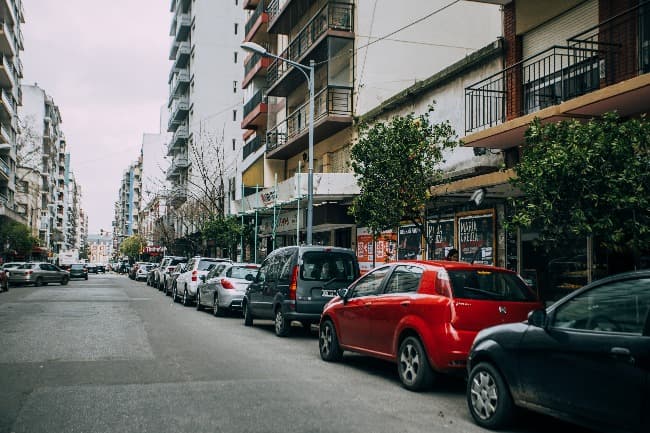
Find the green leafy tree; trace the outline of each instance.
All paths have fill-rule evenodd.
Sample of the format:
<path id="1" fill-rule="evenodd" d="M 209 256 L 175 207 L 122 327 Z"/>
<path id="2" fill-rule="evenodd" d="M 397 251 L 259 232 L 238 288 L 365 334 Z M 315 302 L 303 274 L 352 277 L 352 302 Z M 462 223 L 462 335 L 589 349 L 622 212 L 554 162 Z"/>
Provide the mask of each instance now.
<path id="1" fill-rule="evenodd" d="M 120 246 L 120 252 L 125 255 L 132 259 L 136 260 L 143 248 L 145 244 L 144 239 L 139 235 L 132 235 L 124 240 Z"/>
<path id="2" fill-rule="evenodd" d="M 546 239 L 565 239 L 575 236 L 593 236 L 601 241 L 603 245 L 614 250 L 646 248 L 650 241 L 650 125 L 645 117 L 623 121 L 616 113 L 609 113 L 600 118 L 583 123 L 576 120 L 542 125 L 538 118 L 529 127 L 520 163 L 515 168 L 516 176 L 511 182 L 523 192 L 524 196 L 516 202 L 516 212 L 510 224 L 526 227 L 535 226 L 541 230 L 542 237 Z"/>
<path id="3" fill-rule="evenodd" d="M 457 137 L 449 122 L 432 123 L 429 116 L 433 110 L 433 104 L 425 114 L 417 115 L 413 113 L 403 116 L 396 116 L 387 122 L 378 122 L 371 126 L 363 124 L 359 126 L 360 137 L 351 150 L 352 167 L 361 190 L 359 195 L 354 199 L 351 211 L 359 225 L 368 227 L 376 238 L 382 231 L 398 227 L 401 221 L 409 221 L 415 224 L 428 242 L 426 231 L 423 224 L 425 207 L 430 198 L 430 190 L 432 186 L 441 182 L 443 174 L 438 165 L 444 161 L 443 152 L 458 145 Z"/>
<path id="4" fill-rule="evenodd" d="M 0 249 L 4 250 L 5 255 L 16 255 L 26 257 L 30 255 L 33 247 L 39 243 L 38 239 L 32 236 L 29 227 L 23 224 L 0 217 Z"/>
<path id="5" fill-rule="evenodd" d="M 225 216 L 217 215 L 208 220 L 203 226 L 201 231 L 203 239 L 210 240 L 214 240 L 216 245 L 223 249 L 227 249 L 231 256 L 236 250 L 236 246 L 239 241 L 243 230 L 240 222 L 235 216 Z"/>

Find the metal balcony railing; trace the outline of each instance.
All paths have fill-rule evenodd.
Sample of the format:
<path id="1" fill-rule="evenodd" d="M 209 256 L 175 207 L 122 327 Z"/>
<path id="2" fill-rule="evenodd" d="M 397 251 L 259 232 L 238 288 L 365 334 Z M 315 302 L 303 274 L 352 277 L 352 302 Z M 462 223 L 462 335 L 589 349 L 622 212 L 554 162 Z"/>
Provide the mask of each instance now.
<path id="1" fill-rule="evenodd" d="M 244 106 L 243 113 L 244 118 L 258 106 L 264 101 L 264 95 L 265 89 L 259 89 L 250 99 Z"/>
<path id="2" fill-rule="evenodd" d="M 337 87 L 331 86 L 323 89 L 316 94 L 314 98 L 314 124 L 322 118 L 329 115 L 352 116 L 352 89 L 347 87 Z M 309 123 L 309 105 L 307 101 L 290 114 L 285 121 L 282 122 L 267 132 L 267 152 L 289 142 L 308 129 Z"/>
<path id="3" fill-rule="evenodd" d="M 249 73 L 263 58 L 259 53 L 253 53 L 249 59 L 245 64 L 244 68 L 245 72 L 244 76 L 246 77 Z M 264 47 L 267 48 L 268 50 L 268 47 Z M 263 45 L 265 44 L 260 44 Z"/>
<path id="4" fill-rule="evenodd" d="M 244 145 L 243 150 L 243 155 L 242 159 L 245 160 L 248 156 L 252 154 L 260 148 L 265 145 L 266 141 L 266 137 L 262 135 L 258 135 L 250 141 Z"/>
<path id="5" fill-rule="evenodd" d="M 254 11 L 251 15 L 246 23 L 245 28 L 245 36 L 248 35 L 248 34 L 259 18 L 265 11 L 265 4 L 264 6 L 265 1 L 264 0 L 260 0 L 259 4 L 257 6 Z"/>
<path id="6" fill-rule="evenodd" d="M 353 32 L 354 17 L 352 4 L 332 2 L 321 8 L 290 43 L 288 47 L 279 56 L 294 61 L 299 61 L 312 47 L 317 40 L 328 30 L 335 30 L 347 32 Z M 276 59 L 268 66 L 267 83 L 269 87 L 273 86 L 292 66 L 280 59 Z"/>
<path id="7" fill-rule="evenodd" d="M 8 164 L 4 159 L 0 158 L 0 172 L 4 173 L 8 178 L 10 175 L 10 168 Z"/>
<path id="8" fill-rule="evenodd" d="M 511 118 L 519 117 L 591 92 L 643 73 L 650 72 L 650 28 L 644 30 L 639 24 L 645 22 L 643 15 L 648 12 L 642 6 L 650 3 L 645 2 L 640 5 L 613 17 L 567 40 L 567 46 L 554 46 L 527 58 L 465 89 L 465 132 L 468 134 L 500 124 Z"/>

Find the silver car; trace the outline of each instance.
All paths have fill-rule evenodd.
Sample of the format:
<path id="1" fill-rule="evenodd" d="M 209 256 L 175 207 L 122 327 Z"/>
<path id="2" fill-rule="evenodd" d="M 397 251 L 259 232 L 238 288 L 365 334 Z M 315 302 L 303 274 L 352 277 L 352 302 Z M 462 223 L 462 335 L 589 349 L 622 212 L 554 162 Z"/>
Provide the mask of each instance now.
<path id="1" fill-rule="evenodd" d="M 69 280 L 69 273 L 66 271 L 54 265 L 44 262 L 40 263 L 26 263 L 16 268 L 10 269 L 9 278 L 9 282 L 12 284 L 32 284 L 35 286 L 47 285 L 49 283 L 58 283 L 65 286 Z"/>
<path id="2" fill-rule="evenodd" d="M 201 282 L 198 287 L 197 292 L 196 307 L 199 311 L 205 306 L 211 307 L 215 316 L 222 316 L 229 312 L 234 310 L 241 311 L 243 298 L 247 288 L 253 280 L 258 271 L 260 265 L 252 263 L 222 263 L 215 267 L 205 276 L 201 277 Z"/>

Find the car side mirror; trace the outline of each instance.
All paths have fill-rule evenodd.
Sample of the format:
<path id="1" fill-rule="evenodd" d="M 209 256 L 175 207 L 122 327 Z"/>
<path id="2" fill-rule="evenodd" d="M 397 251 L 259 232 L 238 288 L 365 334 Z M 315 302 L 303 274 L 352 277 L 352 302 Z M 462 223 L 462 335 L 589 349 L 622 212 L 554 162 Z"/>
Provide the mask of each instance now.
<path id="1" fill-rule="evenodd" d="M 535 327 L 546 328 L 547 324 L 547 317 L 546 310 L 542 309 L 532 310 L 528 315 L 528 324 Z"/>
<path id="2" fill-rule="evenodd" d="M 206 276 L 204 275 L 200 275 L 199 277 L 201 281 L 205 283 L 206 279 Z"/>
<path id="3" fill-rule="evenodd" d="M 347 302 L 347 298 L 349 293 L 349 289 L 347 288 L 341 288 L 337 291 L 337 295 L 343 300 L 344 304 Z"/>

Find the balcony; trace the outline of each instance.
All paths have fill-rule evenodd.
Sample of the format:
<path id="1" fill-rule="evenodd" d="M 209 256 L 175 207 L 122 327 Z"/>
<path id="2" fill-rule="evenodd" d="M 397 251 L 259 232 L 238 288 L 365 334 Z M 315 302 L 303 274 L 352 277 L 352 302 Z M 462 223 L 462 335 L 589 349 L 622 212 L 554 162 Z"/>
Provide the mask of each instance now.
<path id="1" fill-rule="evenodd" d="M 170 48 L 170 51 L 168 59 L 171 61 L 173 61 L 177 58 L 176 57 L 180 43 L 176 41 L 173 41 Z"/>
<path id="2" fill-rule="evenodd" d="M 170 108 L 170 120 L 179 123 L 187 117 L 189 110 L 189 96 L 185 95 L 181 96 L 173 99 Z"/>
<path id="3" fill-rule="evenodd" d="M 251 10 L 256 8 L 260 2 L 264 1 L 262 0 L 244 0 L 243 3 L 243 8 L 247 10 Z"/>
<path id="4" fill-rule="evenodd" d="M 175 207 L 179 206 L 184 203 L 187 199 L 187 191 L 186 187 L 179 186 L 172 189 L 169 198 L 169 204 Z"/>
<path id="5" fill-rule="evenodd" d="M 173 66 L 173 68 L 177 69 L 181 69 L 185 68 L 188 64 L 191 53 L 191 47 L 189 42 L 181 42 L 178 47 L 175 60 Z"/>
<path id="6" fill-rule="evenodd" d="M 174 154 L 177 151 L 183 148 L 189 138 L 189 129 L 187 124 L 182 124 L 176 129 L 168 146 L 168 150 L 167 155 L 170 156 Z"/>
<path id="7" fill-rule="evenodd" d="M 469 146 L 506 149 L 521 144 L 524 139 L 524 134 L 533 118 L 538 117 L 545 123 L 571 118 L 595 117 L 613 109 L 623 116 L 633 115 L 647 111 L 647 101 L 650 97 L 650 50 L 650 35 L 643 37 L 638 33 L 638 23 L 644 12 L 643 8 L 635 7 L 573 37 L 568 39 L 566 46 L 554 46 L 519 62 L 465 89 L 465 143 Z"/>
<path id="8" fill-rule="evenodd" d="M 11 28 L 4 20 L 0 20 L 0 51 L 10 56 L 15 56 L 18 52 Z"/>
<path id="9" fill-rule="evenodd" d="M 265 37 L 267 24 L 269 20 L 269 16 L 265 10 L 264 0 L 260 0 L 254 11 L 250 16 L 245 26 L 245 35 L 244 42 L 259 42 L 261 36 L 265 40 Z"/>
<path id="10" fill-rule="evenodd" d="M 329 86 L 317 93 L 314 99 L 314 144 L 351 125 L 352 121 L 352 88 Z M 267 132 L 267 157 L 271 159 L 286 159 L 308 148 L 308 126 L 309 121 L 308 102 L 306 102 L 288 116 L 286 120 L 282 122 Z"/>
<path id="11" fill-rule="evenodd" d="M 172 21 L 170 32 L 170 36 L 174 36 L 174 40 L 178 42 L 185 41 L 187 40 L 190 32 L 191 24 L 191 18 L 189 13 L 185 13 L 179 12 Z"/>
<path id="12" fill-rule="evenodd" d="M 251 140 L 244 145 L 243 150 L 242 160 L 244 160 L 249 156 L 254 153 L 260 148 L 266 144 L 266 137 L 263 135 L 256 135 L 256 137 Z"/>
<path id="13" fill-rule="evenodd" d="M 6 143 L 10 143 L 9 144 L 13 143 L 13 135 L 11 131 L 7 129 L 5 125 L 4 124 L 0 124 L 0 144 Z"/>
<path id="14" fill-rule="evenodd" d="M 2 89 L 0 92 L 0 118 L 7 119 L 11 119 L 16 113 L 17 108 L 13 97 L 10 92 L 6 89 Z"/>
<path id="15" fill-rule="evenodd" d="M 3 54 L 0 54 L 0 87 L 10 88 L 14 88 L 16 82 L 16 78 L 14 68 L 12 63 L 12 59 Z"/>
<path id="16" fill-rule="evenodd" d="M 327 4 L 320 10 L 313 17 L 289 44 L 289 46 L 279 56 L 300 63 L 306 61 L 307 57 L 314 53 L 321 43 L 331 36 L 350 39 L 354 38 L 354 30 L 353 25 L 354 21 L 353 4 L 333 3 Z M 274 96 L 285 96 L 292 86 L 283 81 L 290 76 L 294 76 L 289 81 L 294 82 L 298 79 L 302 79 L 302 74 L 286 62 L 275 58 L 268 67 L 267 80 L 268 94 Z M 330 54 L 325 52 L 324 57 L 328 58 Z"/>
<path id="17" fill-rule="evenodd" d="M 182 94 L 186 93 L 190 83 L 190 72 L 186 69 L 181 69 L 176 72 L 173 76 L 172 80 L 170 84 L 170 98 L 182 95 Z"/>
<path id="18" fill-rule="evenodd" d="M 265 89 L 259 89 L 254 95 L 244 106 L 243 113 L 244 118 L 241 123 L 241 129 L 256 129 L 261 126 L 266 126 L 268 108 L 264 94 Z"/>
<path id="19" fill-rule="evenodd" d="M 256 76 L 265 77 L 269 66 L 271 62 L 271 58 L 263 56 L 257 53 L 254 53 L 246 60 L 244 69 L 245 71 L 244 79 L 242 82 L 242 88 L 246 88 L 249 84 Z"/>
<path id="20" fill-rule="evenodd" d="M 185 154 L 179 154 L 175 155 L 169 168 L 166 174 L 166 179 L 171 180 L 176 178 L 180 176 L 181 172 L 189 166 L 189 160 Z"/>

